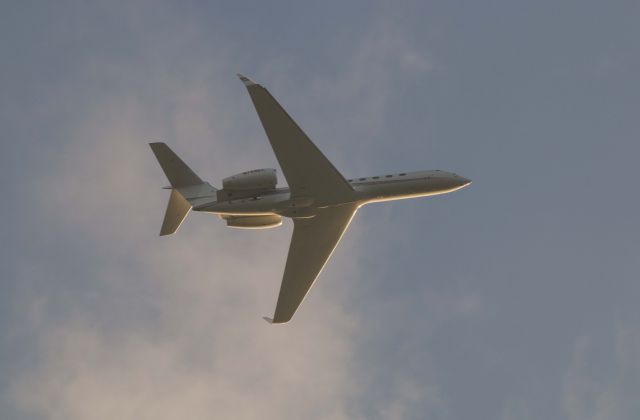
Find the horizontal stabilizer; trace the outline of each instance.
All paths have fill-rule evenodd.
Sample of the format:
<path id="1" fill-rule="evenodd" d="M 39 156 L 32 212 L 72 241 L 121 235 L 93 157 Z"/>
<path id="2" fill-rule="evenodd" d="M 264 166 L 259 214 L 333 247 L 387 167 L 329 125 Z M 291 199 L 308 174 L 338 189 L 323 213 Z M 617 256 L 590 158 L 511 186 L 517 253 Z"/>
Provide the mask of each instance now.
<path id="1" fill-rule="evenodd" d="M 179 188 L 194 185 L 202 184 L 204 182 L 168 147 L 165 143 L 157 142 L 149 144 L 160 165 L 173 188 Z"/>

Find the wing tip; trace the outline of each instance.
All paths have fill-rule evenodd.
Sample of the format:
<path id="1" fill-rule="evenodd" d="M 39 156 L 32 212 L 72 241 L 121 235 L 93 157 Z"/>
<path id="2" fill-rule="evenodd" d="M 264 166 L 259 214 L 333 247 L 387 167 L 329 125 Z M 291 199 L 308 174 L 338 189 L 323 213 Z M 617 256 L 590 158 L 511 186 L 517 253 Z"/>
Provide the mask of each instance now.
<path id="1" fill-rule="evenodd" d="M 237 75 L 242 82 L 248 87 L 252 86 L 257 85 L 256 83 L 247 77 L 239 73 Z"/>
<path id="2" fill-rule="evenodd" d="M 289 322 L 290 320 L 291 319 L 283 320 L 274 320 L 273 318 L 267 317 L 266 316 L 262 318 L 268 323 L 271 324 L 284 324 Z"/>

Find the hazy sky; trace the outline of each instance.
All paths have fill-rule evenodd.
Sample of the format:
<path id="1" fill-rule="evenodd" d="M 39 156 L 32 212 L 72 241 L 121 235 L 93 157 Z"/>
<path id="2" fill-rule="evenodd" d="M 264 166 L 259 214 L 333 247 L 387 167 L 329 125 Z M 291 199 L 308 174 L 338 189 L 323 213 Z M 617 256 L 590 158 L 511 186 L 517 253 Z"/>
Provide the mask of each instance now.
<path id="1" fill-rule="evenodd" d="M 0 12 L 0 126 L 3 134 L 0 173 L 2 184 L 0 266 L 0 418 L 17 420 L 208 419 L 637 419 L 640 414 L 640 201 L 637 182 L 640 151 L 640 4 L 636 1 L 504 1 L 346 2 L 100 2 L 10 2 Z M 237 71 L 267 86 L 346 177 L 425 169 L 452 170 L 475 181 L 470 187 L 446 196 L 363 207 L 324 272 L 291 324 L 271 327 L 260 317 L 273 314 L 292 225 L 258 232 L 228 229 L 214 215 L 192 214 L 175 237 L 157 237 L 169 193 L 159 189 L 167 183 L 146 143 L 164 140 L 205 179 L 218 186 L 222 177 L 253 168 L 278 167 Z"/>

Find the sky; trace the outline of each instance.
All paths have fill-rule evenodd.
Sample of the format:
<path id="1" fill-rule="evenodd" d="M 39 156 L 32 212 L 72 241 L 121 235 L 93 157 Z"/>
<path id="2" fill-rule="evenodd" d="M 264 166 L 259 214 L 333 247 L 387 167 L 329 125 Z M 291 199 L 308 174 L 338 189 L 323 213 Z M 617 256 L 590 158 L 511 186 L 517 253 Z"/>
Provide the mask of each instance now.
<path id="1" fill-rule="evenodd" d="M 0 125 L 3 129 L 0 168 L 2 183 L 0 268 L 0 416 L 4 419 L 308 419 L 637 419 L 640 412 L 640 200 L 636 178 L 640 148 L 640 4 L 635 1 L 577 1 L 219 2 L 191 1 L 5 2 L 0 13 Z M 238 72 L 266 85 L 346 178 L 425 169 L 451 170 L 474 181 L 468 188 L 443 196 L 362 207 L 323 273 L 291 323 L 272 327 L 261 319 L 273 314 L 293 224 L 265 231 L 233 230 L 213 215 L 191 214 L 175 236 L 157 237 L 168 197 L 165 178 L 146 143 L 166 141 L 200 176 L 218 187 L 223 177 L 255 168 L 278 167 Z"/>

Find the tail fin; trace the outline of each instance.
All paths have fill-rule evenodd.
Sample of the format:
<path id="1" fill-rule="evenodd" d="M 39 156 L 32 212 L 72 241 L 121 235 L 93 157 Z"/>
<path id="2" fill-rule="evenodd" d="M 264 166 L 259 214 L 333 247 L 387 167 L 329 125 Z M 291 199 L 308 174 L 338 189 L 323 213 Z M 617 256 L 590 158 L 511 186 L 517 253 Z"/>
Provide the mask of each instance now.
<path id="1" fill-rule="evenodd" d="M 215 188 L 201 180 L 165 143 L 150 143 L 150 146 L 171 185 L 171 192 L 160 234 L 161 236 L 168 235 L 175 233 L 188 214 L 197 199 L 209 196 L 213 192 L 215 195 Z"/>
<path id="2" fill-rule="evenodd" d="M 192 206 L 176 189 L 172 189 L 160 233 L 160 236 L 169 235 L 175 233 L 191 210 Z"/>

